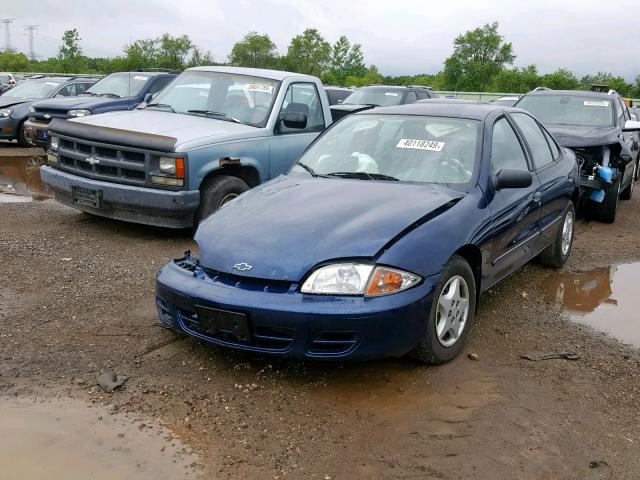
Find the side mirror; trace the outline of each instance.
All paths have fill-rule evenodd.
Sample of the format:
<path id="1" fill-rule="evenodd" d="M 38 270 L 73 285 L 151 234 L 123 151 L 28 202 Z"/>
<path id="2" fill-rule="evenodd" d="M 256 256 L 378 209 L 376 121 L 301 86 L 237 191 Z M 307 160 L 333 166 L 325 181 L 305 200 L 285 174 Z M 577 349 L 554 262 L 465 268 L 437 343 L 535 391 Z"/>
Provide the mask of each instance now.
<path id="1" fill-rule="evenodd" d="M 640 122 L 636 120 L 627 120 L 622 130 L 624 132 L 629 132 L 640 131 Z"/>
<path id="2" fill-rule="evenodd" d="M 302 129 L 306 128 L 307 124 L 307 115 L 303 113 L 295 112 L 284 112 L 280 118 L 284 124 L 287 128 L 298 129 Z"/>
<path id="3" fill-rule="evenodd" d="M 638 120 L 637 115 L 634 113 L 630 113 L 631 120 L 636 121 Z"/>
<path id="4" fill-rule="evenodd" d="M 532 185 L 533 177 L 530 171 L 507 169 L 502 169 L 496 174 L 495 181 L 495 189 L 499 190 L 507 188 L 525 188 Z"/>
<path id="5" fill-rule="evenodd" d="M 143 101 L 144 103 L 148 103 L 153 99 L 153 95 L 151 93 L 147 93 L 144 97 Z"/>
<path id="6" fill-rule="evenodd" d="M 337 104 L 341 104 L 343 103 L 343 99 L 338 99 L 337 102 Z"/>

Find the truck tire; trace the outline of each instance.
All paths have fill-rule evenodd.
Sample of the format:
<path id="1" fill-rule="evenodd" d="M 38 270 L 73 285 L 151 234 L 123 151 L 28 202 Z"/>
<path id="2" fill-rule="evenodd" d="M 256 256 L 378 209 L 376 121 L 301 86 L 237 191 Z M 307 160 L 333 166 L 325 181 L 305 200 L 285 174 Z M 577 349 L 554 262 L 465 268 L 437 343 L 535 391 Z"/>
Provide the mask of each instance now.
<path id="1" fill-rule="evenodd" d="M 549 267 L 556 268 L 562 267 L 569 257 L 574 236 L 575 226 L 575 209 L 572 203 L 570 203 L 559 225 L 557 233 L 553 243 L 550 245 L 540 254 L 539 259 L 542 264 Z"/>
<path id="2" fill-rule="evenodd" d="M 199 223 L 214 213 L 223 205 L 248 190 L 249 186 L 241 179 L 233 176 L 222 175 L 206 179 L 201 189 L 200 205 L 195 217 L 194 228 L 198 227 Z"/>
<path id="3" fill-rule="evenodd" d="M 414 359 L 427 364 L 441 364 L 452 360 L 460 354 L 473 327 L 476 304 L 476 287 L 474 275 L 467 261 L 458 255 L 453 255 L 447 263 L 444 268 L 435 290 L 431 307 L 427 319 L 427 333 L 425 338 L 413 349 L 407 355 Z M 448 321 L 452 331 L 457 328 L 458 332 L 457 336 L 449 336 L 445 331 Z M 445 327 L 441 329 L 440 336 L 438 330 L 442 322 L 445 322 Z M 441 304 L 440 298 L 447 300 Z M 450 291 L 451 288 L 456 288 L 456 291 Z M 461 320 L 465 321 L 460 327 Z M 455 300 L 451 302 L 451 296 Z"/>
<path id="4" fill-rule="evenodd" d="M 623 189 L 620 195 L 620 199 L 625 200 L 630 200 L 632 197 L 636 178 L 637 172 L 637 165 L 634 165 L 634 168 L 630 183 L 624 190 Z"/>
<path id="5" fill-rule="evenodd" d="M 594 205 L 594 216 L 596 220 L 606 223 L 614 223 L 615 220 L 620 193 L 621 175 L 619 175 L 616 180 L 605 188 L 605 197 L 603 202 Z"/>

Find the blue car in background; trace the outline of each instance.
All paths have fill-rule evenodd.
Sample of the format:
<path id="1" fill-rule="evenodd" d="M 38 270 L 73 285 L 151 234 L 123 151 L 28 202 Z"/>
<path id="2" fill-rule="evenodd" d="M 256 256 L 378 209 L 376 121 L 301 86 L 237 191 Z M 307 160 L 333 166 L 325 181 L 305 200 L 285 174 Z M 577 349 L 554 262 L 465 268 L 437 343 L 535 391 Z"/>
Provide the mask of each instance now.
<path id="1" fill-rule="evenodd" d="M 152 71 L 138 71 L 113 73 L 103 78 L 85 91 L 79 92 L 79 96 L 72 98 L 55 98 L 34 103 L 30 108 L 28 118 L 24 126 L 26 138 L 30 144 L 47 149 L 49 142 L 48 126 L 53 118 L 64 119 L 83 117 L 118 110 L 130 110 L 136 107 L 145 100 L 149 100 L 177 77 L 178 72 Z"/>
<path id="2" fill-rule="evenodd" d="M 202 223 L 195 236 L 200 252 L 198 259 L 189 254 L 164 266 L 157 275 L 156 300 L 161 321 L 170 327 L 209 342 L 238 349 L 291 357 L 325 359 L 366 359 L 407 354 L 424 362 L 437 364 L 451 360 L 461 351 L 472 327 L 479 294 L 537 256 L 548 266 L 561 267 L 571 252 L 578 189 L 578 167 L 574 153 L 559 146 L 539 122 L 522 110 L 464 101 L 431 100 L 423 103 L 373 109 L 349 115 L 324 132 L 307 150 L 291 171 L 236 198 Z"/>

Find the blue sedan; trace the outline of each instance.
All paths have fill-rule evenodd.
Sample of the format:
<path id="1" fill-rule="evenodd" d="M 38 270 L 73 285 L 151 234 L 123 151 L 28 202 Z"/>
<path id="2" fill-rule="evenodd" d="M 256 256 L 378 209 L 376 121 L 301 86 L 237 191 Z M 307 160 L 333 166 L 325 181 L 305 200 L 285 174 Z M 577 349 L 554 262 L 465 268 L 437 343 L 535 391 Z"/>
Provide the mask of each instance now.
<path id="1" fill-rule="evenodd" d="M 480 294 L 535 257 L 551 267 L 561 267 L 570 255 L 574 232 L 575 204 L 578 198 L 578 167 L 574 153 L 560 146 L 537 120 L 523 110 L 472 102 L 436 100 L 416 104 L 373 109 L 349 115 L 328 129 L 310 146 L 290 172 L 252 190 L 230 202 L 200 225 L 195 237 L 200 249 L 199 259 L 188 254 L 165 265 L 158 274 L 156 292 L 160 319 L 168 326 L 208 342 L 238 349 L 290 357 L 322 359 L 367 359 L 408 354 L 423 362 L 439 364 L 458 356 L 472 328 Z"/>

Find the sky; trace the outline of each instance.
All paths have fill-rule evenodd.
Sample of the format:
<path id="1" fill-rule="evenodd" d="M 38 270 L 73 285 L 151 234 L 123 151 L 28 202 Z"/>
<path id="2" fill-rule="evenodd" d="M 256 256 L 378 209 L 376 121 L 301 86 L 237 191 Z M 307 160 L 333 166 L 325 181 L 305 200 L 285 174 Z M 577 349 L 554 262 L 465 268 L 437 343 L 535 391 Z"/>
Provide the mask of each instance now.
<path id="1" fill-rule="evenodd" d="M 114 56 L 122 53 L 122 46 L 131 40 L 156 37 L 165 32 L 175 35 L 187 34 L 200 49 L 211 51 L 215 60 L 225 61 L 234 43 L 250 31 L 269 34 L 283 55 L 291 38 L 307 28 L 317 28 L 328 41 L 333 42 L 341 35 L 346 35 L 351 41 L 362 45 L 366 63 L 377 65 L 381 73 L 388 75 L 435 73 L 441 70 L 443 62 L 451 53 L 453 41 L 457 35 L 486 23 L 499 21 L 501 35 L 513 45 L 517 66 L 536 64 L 540 73 L 548 73 L 562 67 L 570 69 L 578 76 L 603 71 L 621 75 L 631 82 L 640 72 L 640 7 L 637 0 L 615 0 L 606 3 L 592 0 L 537 0 L 533 2 L 450 0 L 446 2 L 374 0 L 235 0 L 231 1 L 205 0 L 1 0 L 0 18 L 12 18 L 11 37 L 12 47 L 28 52 L 28 38 L 23 26 L 38 25 L 35 40 L 36 54 L 47 57 L 55 54 L 64 30 L 78 28 L 84 53 L 90 56 Z M 5 36 L 0 30 L 0 48 L 4 46 Z"/>

